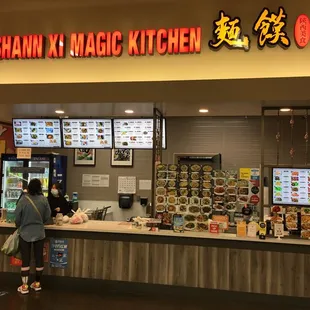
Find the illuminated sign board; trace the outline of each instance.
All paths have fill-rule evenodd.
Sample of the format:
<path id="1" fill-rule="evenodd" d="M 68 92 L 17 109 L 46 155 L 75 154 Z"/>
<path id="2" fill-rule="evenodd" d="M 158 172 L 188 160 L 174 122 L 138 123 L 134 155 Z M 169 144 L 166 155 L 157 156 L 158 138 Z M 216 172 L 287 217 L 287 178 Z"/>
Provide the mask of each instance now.
<path id="1" fill-rule="evenodd" d="M 198 54 L 202 51 L 202 27 L 184 27 L 179 28 L 136 30 L 130 30 L 127 34 L 117 30 L 108 32 L 101 31 L 97 32 L 82 33 L 78 32 L 69 34 L 69 40 L 64 33 L 56 33 L 46 36 L 42 34 L 7 36 L 0 36 L 0 60 L 7 59 L 41 59 L 46 57 L 51 58 L 63 58 L 68 55 L 73 58 L 108 57 L 120 57 L 125 53 L 130 56 L 155 55 L 163 55 Z M 291 41 L 286 31 L 288 15 L 283 7 L 279 7 L 278 10 L 272 11 L 266 7 L 261 10 L 253 24 L 252 31 L 258 40 L 256 44 L 260 50 L 269 47 L 280 46 L 285 49 L 290 47 Z M 209 49 L 216 51 L 225 46 L 231 49 L 242 49 L 248 52 L 253 44 L 249 34 L 242 32 L 242 17 L 231 17 L 222 9 L 213 23 L 213 28 L 206 29 L 213 35 L 208 43 Z M 297 47 L 304 48 L 310 40 L 310 21 L 308 15 L 302 14 L 296 19 L 294 30 L 294 37 Z M 66 54 L 66 47 L 70 49 Z"/>

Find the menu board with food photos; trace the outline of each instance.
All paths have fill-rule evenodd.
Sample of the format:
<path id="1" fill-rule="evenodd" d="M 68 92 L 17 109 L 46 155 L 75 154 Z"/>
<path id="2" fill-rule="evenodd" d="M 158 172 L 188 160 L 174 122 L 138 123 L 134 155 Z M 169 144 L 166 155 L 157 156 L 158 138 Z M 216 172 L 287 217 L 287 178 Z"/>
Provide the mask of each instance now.
<path id="1" fill-rule="evenodd" d="M 14 141 L 15 147 L 20 148 L 57 148 L 61 148 L 61 136 L 60 119 L 13 119 Z"/>
<path id="2" fill-rule="evenodd" d="M 273 204 L 288 205 L 310 205 L 310 169 L 280 168 L 273 168 L 273 180 L 272 184 L 273 188 L 272 193 L 273 198 L 272 202 Z"/>
<path id="3" fill-rule="evenodd" d="M 66 119 L 62 121 L 63 133 L 64 148 L 108 148 L 112 148 L 112 123 L 111 119 Z"/>
<path id="4" fill-rule="evenodd" d="M 172 228 L 173 224 L 173 218 L 174 214 L 179 214 L 183 215 L 184 223 L 184 229 L 188 231 L 199 231 L 203 232 L 208 230 L 208 221 L 212 212 L 212 185 L 211 183 L 212 177 L 211 173 L 212 167 L 208 165 L 179 165 L 171 164 L 169 165 L 161 164 L 157 166 L 156 177 L 156 217 L 162 220 L 162 223 L 165 228 Z"/>
<path id="5" fill-rule="evenodd" d="M 161 164 L 157 166 L 156 175 L 156 217 L 162 220 L 165 228 L 173 227 L 173 214 L 182 214 L 184 219 L 184 229 L 190 231 L 208 231 L 208 220 L 215 216 L 229 215 L 230 226 L 234 226 L 234 214 L 239 210 L 248 209 L 248 215 L 252 215 L 253 207 L 257 199 L 252 200 L 252 197 L 258 198 L 259 189 L 257 184 L 245 179 L 238 179 L 237 171 L 224 170 L 213 170 L 212 166 L 195 164 L 189 165 L 181 164 L 177 165 L 173 164 Z"/>
<path id="6" fill-rule="evenodd" d="M 115 148 L 143 149 L 153 149 L 153 119 L 114 119 L 114 132 Z M 165 150 L 166 146 L 166 139 L 165 118 L 163 121 L 163 133 L 162 146 Z"/>

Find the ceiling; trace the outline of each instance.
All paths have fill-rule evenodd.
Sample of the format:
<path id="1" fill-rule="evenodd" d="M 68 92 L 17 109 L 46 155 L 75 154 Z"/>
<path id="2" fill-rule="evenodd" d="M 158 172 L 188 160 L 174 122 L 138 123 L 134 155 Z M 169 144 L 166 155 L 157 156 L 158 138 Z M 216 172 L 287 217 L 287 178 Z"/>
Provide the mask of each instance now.
<path id="1" fill-rule="evenodd" d="M 123 103 L 81 103 L 59 104 L 17 104 L 13 105 L 13 116 L 18 117 L 46 117 L 57 116 L 55 110 L 61 110 L 65 111 L 65 116 L 76 117 L 83 117 L 110 116 L 115 117 L 120 116 L 124 116 L 128 117 L 133 116 L 152 116 L 154 107 L 157 107 L 166 117 L 203 116 L 257 116 L 261 115 L 261 110 L 262 106 L 294 107 L 295 106 L 310 106 L 309 102 L 278 101 L 262 102 L 249 101 L 247 102 L 220 102 L 204 104 L 200 103 L 175 102 L 159 103 L 146 102 L 144 103 L 131 102 Z M 206 108 L 210 112 L 206 114 L 199 113 L 200 108 Z M 266 115 L 276 115 L 277 111 L 267 111 Z M 129 109 L 134 111 L 134 114 L 129 115 L 124 112 Z M 293 112 L 296 114 L 306 114 L 305 110 Z M 280 113 L 284 115 L 288 113 Z"/>
<path id="2" fill-rule="evenodd" d="M 198 109 L 205 108 L 209 110 L 208 116 L 260 116 L 262 107 L 283 107 L 310 106 L 308 87 L 310 83 L 310 78 L 289 78 L 291 79 L 231 80 L 160 82 L 104 83 L 54 84 L 0 85 L 0 102 L 1 108 L 0 121 L 5 109 L 8 115 L 5 119 L 10 119 L 12 115 L 18 117 L 26 117 L 55 116 L 55 110 L 62 109 L 71 117 L 110 116 L 124 116 L 126 108 L 134 110 L 134 116 L 151 116 L 155 105 L 166 117 L 183 116 L 201 116 Z"/>

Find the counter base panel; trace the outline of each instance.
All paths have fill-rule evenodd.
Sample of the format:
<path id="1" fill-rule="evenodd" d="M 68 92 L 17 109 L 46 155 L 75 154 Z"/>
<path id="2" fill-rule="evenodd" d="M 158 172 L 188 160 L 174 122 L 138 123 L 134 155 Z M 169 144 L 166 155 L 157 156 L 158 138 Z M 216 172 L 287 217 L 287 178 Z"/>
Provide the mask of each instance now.
<path id="1" fill-rule="evenodd" d="M 69 238 L 68 243 L 69 247 L 68 260 L 68 266 L 64 269 L 52 268 L 47 264 L 45 274 L 52 276 L 103 280 L 186 287 L 261 294 L 302 297 L 310 297 L 310 255 L 301 253 L 275 252 L 252 250 L 210 247 L 165 244 L 130 242 L 103 240 L 75 239 Z M 0 253 L 0 272 L 19 272 L 19 268 L 10 266 L 8 257 Z M 0 235 L 0 244 L 3 244 L 8 235 Z"/>

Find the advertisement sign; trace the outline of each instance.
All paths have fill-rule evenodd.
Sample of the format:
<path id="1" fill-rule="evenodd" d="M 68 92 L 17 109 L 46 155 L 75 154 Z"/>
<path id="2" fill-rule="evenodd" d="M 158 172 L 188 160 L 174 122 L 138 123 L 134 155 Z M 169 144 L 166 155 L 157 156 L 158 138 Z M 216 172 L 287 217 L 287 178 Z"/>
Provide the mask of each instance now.
<path id="1" fill-rule="evenodd" d="M 51 239 L 50 242 L 50 267 L 55 268 L 66 268 L 68 264 L 68 240 L 64 239 Z"/>

